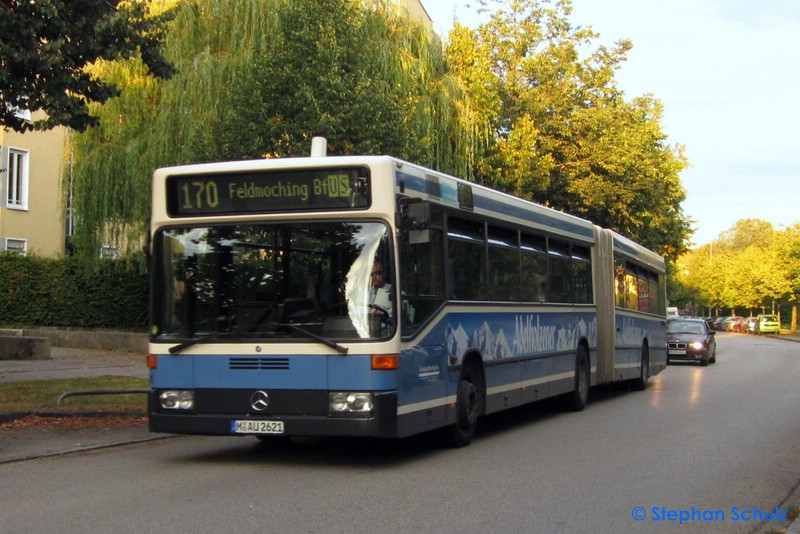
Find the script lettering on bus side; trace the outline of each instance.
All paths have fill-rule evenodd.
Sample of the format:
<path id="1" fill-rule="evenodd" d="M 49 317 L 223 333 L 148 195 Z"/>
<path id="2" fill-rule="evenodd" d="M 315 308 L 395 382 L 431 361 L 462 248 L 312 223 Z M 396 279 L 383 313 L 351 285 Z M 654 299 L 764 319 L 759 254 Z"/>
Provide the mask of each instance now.
<path id="1" fill-rule="evenodd" d="M 539 316 L 535 316 L 536 320 L 534 325 L 533 320 L 534 316 L 528 315 L 526 316 L 517 316 L 515 320 L 515 335 L 512 343 L 516 354 L 523 354 L 547 352 L 555 351 L 556 345 L 556 338 L 555 334 L 557 329 L 555 325 L 540 325 Z"/>

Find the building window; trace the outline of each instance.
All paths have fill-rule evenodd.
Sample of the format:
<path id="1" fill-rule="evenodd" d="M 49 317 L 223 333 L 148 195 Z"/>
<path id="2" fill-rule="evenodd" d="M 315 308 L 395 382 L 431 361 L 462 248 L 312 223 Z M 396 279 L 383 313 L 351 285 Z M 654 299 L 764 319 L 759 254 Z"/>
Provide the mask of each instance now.
<path id="1" fill-rule="evenodd" d="M 20 254 L 24 255 L 27 250 L 27 240 L 23 239 L 11 238 L 6 238 L 4 245 L 4 250 L 8 252 Z"/>
<path id="2" fill-rule="evenodd" d="M 6 164 L 6 206 L 9 208 L 26 210 L 28 206 L 29 155 L 28 151 L 12 148 L 8 148 L 8 158 Z"/>

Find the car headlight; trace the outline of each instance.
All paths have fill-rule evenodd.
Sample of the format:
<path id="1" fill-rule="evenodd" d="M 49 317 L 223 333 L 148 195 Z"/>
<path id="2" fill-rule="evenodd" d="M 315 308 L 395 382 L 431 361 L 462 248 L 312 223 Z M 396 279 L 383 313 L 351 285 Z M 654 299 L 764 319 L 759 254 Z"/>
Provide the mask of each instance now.
<path id="1" fill-rule="evenodd" d="M 696 350 L 701 350 L 705 348 L 705 344 L 703 342 L 699 341 L 695 341 L 691 343 L 690 342 L 690 347 Z"/>
<path id="2" fill-rule="evenodd" d="M 193 391 L 189 390 L 164 390 L 159 395 L 160 405 L 162 409 L 177 410 L 192 410 L 194 407 L 194 398 Z"/>
<path id="3" fill-rule="evenodd" d="M 329 392 L 329 413 L 332 415 L 367 415 L 371 414 L 374 406 L 372 393 L 360 392 Z"/>

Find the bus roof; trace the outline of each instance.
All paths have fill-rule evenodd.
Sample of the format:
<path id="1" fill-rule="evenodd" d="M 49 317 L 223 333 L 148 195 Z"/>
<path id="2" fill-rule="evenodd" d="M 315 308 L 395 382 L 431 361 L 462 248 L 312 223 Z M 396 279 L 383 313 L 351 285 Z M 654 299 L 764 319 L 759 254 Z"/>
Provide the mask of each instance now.
<path id="1" fill-rule="evenodd" d="M 613 231 L 614 249 L 616 253 L 620 253 L 630 259 L 638 261 L 661 272 L 665 271 L 665 262 L 662 256 Z"/>
<path id="2" fill-rule="evenodd" d="M 468 210 L 480 215 L 531 227 L 554 234 L 580 240 L 589 243 L 593 241 L 592 223 L 578 217 L 471 182 L 400 160 L 396 160 L 399 168 L 396 174 L 398 192 L 424 199 L 446 206 L 457 208 L 461 207 L 458 196 L 458 185 L 470 187 L 472 195 L 472 207 Z"/>

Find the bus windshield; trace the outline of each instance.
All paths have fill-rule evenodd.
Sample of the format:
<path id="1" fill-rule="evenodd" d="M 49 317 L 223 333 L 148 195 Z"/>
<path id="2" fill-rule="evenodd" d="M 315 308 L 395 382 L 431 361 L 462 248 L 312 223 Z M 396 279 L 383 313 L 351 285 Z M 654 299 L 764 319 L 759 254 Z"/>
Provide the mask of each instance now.
<path id="1" fill-rule="evenodd" d="M 316 339 L 357 340 L 388 338 L 394 333 L 395 321 L 393 316 L 394 286 L 389 268 L 393 264 L 389 227 L 382 222 L 325 222 L 250 224 L 166 228 L 155 234 L 152 337 L 158 341 L 212 339 L 218 342 L 312 340 Z M 376 287 L 376 271 L 381 273 L 380 287 Z"/>

